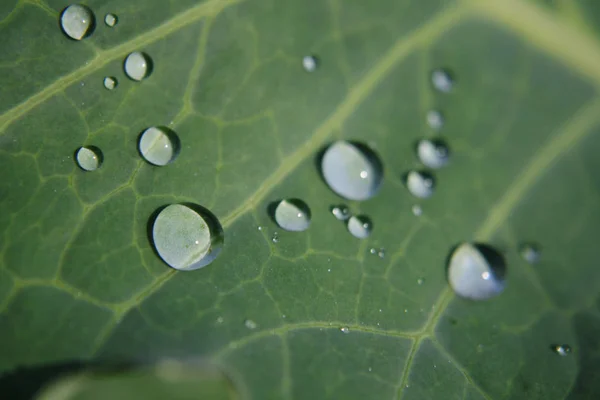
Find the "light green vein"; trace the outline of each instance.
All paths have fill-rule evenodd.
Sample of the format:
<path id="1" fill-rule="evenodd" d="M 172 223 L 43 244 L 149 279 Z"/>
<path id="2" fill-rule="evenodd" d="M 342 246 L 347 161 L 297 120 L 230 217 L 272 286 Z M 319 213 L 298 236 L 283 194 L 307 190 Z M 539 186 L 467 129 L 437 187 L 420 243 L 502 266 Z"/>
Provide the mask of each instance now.
<path id="1" fill-rule="evenodd" d="M 215 16 L 227 7 L 240 2 L 242 0 L 208 0 L 208 1 L 185 11 L 170 19 L 157 27 L 142 34 L 129 41 L 110 49 L 98 51 L 93 59 L 80 68 L 60 78 L 39 92 L 33 95 L 23 102 L 9 110 L 0 116 L 0 135 L 4 133 L 9 125 L 43 102 L 62 91 L 67 87 L 101 68 L 112 61 L 123 57 L 130 52 L 143 47 L 203 18 Z"/>

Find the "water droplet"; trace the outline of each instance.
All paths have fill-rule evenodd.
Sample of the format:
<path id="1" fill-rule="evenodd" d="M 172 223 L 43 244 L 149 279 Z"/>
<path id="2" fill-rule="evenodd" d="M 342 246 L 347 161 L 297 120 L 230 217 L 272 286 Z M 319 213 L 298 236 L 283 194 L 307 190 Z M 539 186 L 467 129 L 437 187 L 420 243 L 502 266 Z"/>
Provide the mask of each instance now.
<path id="1" fill-rule="evenodd" d="M 152 234 L 152 242 L 159 256 L 172 268 L 184 271 L 191 271 L 205 266 L 213 262 L 220 252 L 224 241 L 224 234 L 220 222 L 210 211 L 196 204 L 172 204 L 159 210 L 153 223 Z"/>
<path id="2" fill-rule="evenodd" d="M 419 216 L 422 215 L 422 207 L 419 205 L 413 205 L 412 207 L 412 211 L 415 216 Z"/>
<path id="3" fill-rule="evenodd" d="M 433 194 L 435 187 L 435 181 L 434 176 L 427 172 L 412 170 L 407 174 L 406 179 L 406 185 L 410 193 L 414 196 L 420 198 L 429 198 Z"/>
<path id="4" fill-rule="evenodd" d="M 372 230 L 372 224 L 369 218 L 365 216 L 360 215 L 358 216 L 353 216 L 348 219 L 347 226 L 348 231 L 355 237 L 359 239 L 363 239 L 367 238 L 370 234 Z"/>
<path id="5" fill-rule="evenodd" d="M 360 143 L 344 141 L 336 141 L 329 146 L 323 154 L 321 161 L 321 172 L 325 181 L 332 190 L 339 195 L 347 199 L 354 200 L 365 200 L 374 196 L 379 190 L 383 177 L 383 166 L 378 156 L 368 147 Z"/>
<path id="6" fill-rule="evenodd" d="M 249 319 L 247 319 L 244 322 L 244 326 L 245 324 L 246 328 L 253 330 L 257 328 L 257 323 Z"/>
<path id="7" fill-rule="evenodd" d="M 172 162 L 178 156 L 180 149 L 180 142 L 176 133 L 170 129 L 165 127 L 150 127 L 143 132 L 140 136 L 138 146 L 140 153 L 145 160 L 154 165 L 160 166 L 164 166 Z"/>
<path id="8" fill-rule="evenodd" d="M 260 231 L 262 231 L 263 227 L 262 226 L 258 226 L 257 229 Z"/>
<path id="9" fill-rule="evenodd" d="M 454 84 L 454 80 L 448 70 L 440 68 L 432 70 L 431 77 L 431 81 L 434 88 L 439 91 L 445 93 L 449 93 L 453 88 Z"/>
<path id="10" fill-rule="evenodd" d="M 417 284 L 419 285 L 423 285 L 425 281 L 425 279 L 423 278 L 418 278 L 417 280 Z"/>
<path id="11" fill-rule="evenodd" d="M 80 168 L 86 171 L 94 171 L 99 168 L 102 164 L 103 160 L 103 155 L 100 149 L 94 146 L 87 146 L 78 148 L 75 154 L 75 159 L 77 163 Z"/>
<path id="12" fill-rule="evenodd" d="M 372 367 L 369 367 L 368 370 L 370 372 L 372 372 Z"/>
<path id="13" fill-rule="evenodd" d="M 562 344 L 560 345 L 552 345 L 551 348 L 554 352 L 563 357 L 569 355 L 572 351 L 570 346 L 567 344 Z"/>
<path id="14" fill-rule="evenodd" d="M 148 77 L 152 72 L 153 67 L 153 63 L 151 59 L 147 54 L 140 52 L 131 52 L 127 57 L 124 62 L 124 70 L 126 75 L 133 80 L 140 81 Z"/>
<path id="15" fill-rule="evenodd" d="M 112 90 L 117 87 L 118 83 L 117 79 L 114 77 L 108 77 L 108 76 L 104 78 L 103 83 L 104 87 L 109 90 Z"/>
<path id="16" fill-rule="evenodd" d="M 221 324 L 221 323 L 225 322 L 224 321 L 223 317 L 219 316 L 217 319 L 217 323 Z"/>
<path id="17" fill-rule="evenodd" d="M 447 164 L 449 160 L 449 150 L 444 141 L 437 139 L 434 140 L 424 139 L 418 142 L 417 149 L 417 154 L 421 163 L 430 168 L 435 169 L 441 168 Z"/>
<path id="18" fill-rule="evenodd" d="M 439 130 L 443 127 L 445 120 L 443 115 L 440 111 L 436 110 L 431 110 L 427 112 L 426 118 L 428 126 L 434 130 L 438 131 Z"/>
<path id="19" fill-rule="evenodd" d="M 519 252 L 522 258 L 527 262 L 531 264 L 535 264 L 539 262 L 541 257 L 541 251 L 540 247 L 536 244 L 532 243 L 524 243 L 519 246 Z"/>
<path id="20" fill-rule="evenodd" d="M 348 327 L 342 327 L 341 326 L 340 331 L 346 334 L 350 332 L 348 331 L 350 331 Z"/>
<path id="21" fill-rule="evenodd" d="M 304 201 L 297 199 L 290 199 L 286 200 L 281 200 L 277 205 L 274 212 L 274 217 L 275 221 L 283 230 L 299 232 L 308 229 L 311 221 L 311 213 L 309 207 Z"/>
<path id="22" fill-rule="evenodd" d="M 505 282 L 504 278 L 506 270 L 505 262 L 503 257 L 498 251 L 487 245 L 481 244 L 464 243 L 455 248 L 450 257 L 448 268 L 448 280 L 451 287 L 457 295 L 474 300 L 483 300 L 491 298 L 501 293 L 505 287 Z"/>
<path id="23" fill-rule="evenodd" d="M 370 253 L 374 255 L 377 254 L 377 249 L 373 248 L 371 248 L 370 251 Z"/>
<path id="24" fill-rule="evenodd" d="M 383 259 L 385 256 L 385 250 L 384 248 L 380 248 L 377 254 L 378 254 L 379 258 Z"/>
<path id="25" fill-rule="evenodd" d="M 273 243 L 278 243 L 279 241 L 279 237 L 277 232 L 274 232 L 272 236 L 272 239 L 271 239 Z"/>
<path id="26" fill-rule="evenodd" d="M 339 205 L 335 206 L 331 206 L 331 213 L 339 220 L 347 220 L 350 216 L 350 212 L 348 207 L 344 205 Z"/>
<path id="27" fill-rule="evenodd" d="M 63 31 L 69 38 L 76 40 L 80 40 L 90 35 L 93 31 L 95 27 L 95 17 L 92 11 L 86 6 L 78 4 L 74 4 L 65 8 L 61 14 L 60 20 L 60 24 Z"/>
<path id="28" fill-rule="evenodd" d="M 308 56 L 304 56 L 302 60 L 302 64 L 305 71 L 310 72 L 314 72 L 318 66 L 319 60 L 314 56 L 310 55 Z"/>
<path id="29" fill-rule="evenodd" d="M 104 20 L 105 24 L 109 27 L 113 27 L 118 23 L 118 19 L 116 15 L 111 13 L 107 13 L 109 14 L 106 14 Z"/>

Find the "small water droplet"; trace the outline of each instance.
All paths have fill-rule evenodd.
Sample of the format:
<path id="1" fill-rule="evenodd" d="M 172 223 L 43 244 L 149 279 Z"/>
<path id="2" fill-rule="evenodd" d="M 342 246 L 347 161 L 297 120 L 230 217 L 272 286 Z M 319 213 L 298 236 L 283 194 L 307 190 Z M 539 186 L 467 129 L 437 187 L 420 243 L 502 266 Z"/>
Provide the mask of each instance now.
<path id="1" fill-rule="evenodd" d="M 153 63 L 151 58 L 145 53 L 136 51 L 129 54 L 126 58 L 124 62 L 124 70 L 126 75 L 131 79 L 136 81 L 140 81 L 148 77 L 152 73 L 153 67 Z"/>
<path id="2" fill-rule="evenodd" d="M 105 16 L 104 20 L 105 24 L 109 27 L 113 27 L 118 23 L 118 19 L 116 15 L 111 13 L 107 13 Z"/>
<path id="3" fill-rule="evenodd" d="M 427 112 L 426 118 L 428 126 L 434 130 L 438 131 L 439 130 L 443 127 L 445 120 L 443 115 L 440 111 L 436 110 L 431 110 Z"/>
<path id="4" fill-rule="evenodd" d="M 419 285 L 423 285 L 425 281 L 425 279 L 423 278 L 418 278 L 417 280 L 417 284 Z"/>
<path id="5" fill-rule="evenodd" d="M 331 272 L 331 269 L 328 269 L 328 272 Z"/>
<path id="6" fill-rule="evenodd" d="M 257 323 L 249 319 L 247 319 L 244 322 L 244 326 L 245 324 L 246 328 L 253 330 L 257 328 Z"/>
<path id="7" fill-rule="evenodd" d="M 286 317 L 285 313 L 284 315 L 283 313 L 282 318 L 285 319 Z"/>
<path id="8" fill-rule="evenodd" d="M 506 266 L 503 256 L 496 250 L 489 245 L 481 244 L 463 243 L 454 249 L 450 257 L 448 268 L 448 280 L 451 287 L 457 295 L 474 300 L 485 300 L 493 297 L 501 293 L 505 287 L 505 282 L 504 278 L 506 270 Z"/>
<path id="9" fill-rule="evenodd" d="M 422 207 L 419 205 L 413 205 L 412 207 L 412 211 L 415 216 L 421 216 L 423 212 Z"/>
<path id="10" fill-rule="evenodd" d="M 566 356 L 570 354 L 572 350 L 571 347 L 567 344 L 563 344 L 559 345 L 552 345 L 551 348 L 554 352 L 561 356 Z"/>
<path id="11" fill-rule="evenodd" d="M 224 240 L 224 234 L 220 222 L 210 211 L 196 204 L 172 204 L 159 210 L 153 223 L 152 234 L 152 243 L 160 257 L 170 266 L 175 269 L 185 271 L 195 270 L 210 264 L 220 253 Z"/>
<path id="12" fill-rule="evenodd" d="M 379 258 L 381 258 L 381 259 L 385 258 L 385 250 L 384 248 L 380 248 L 377 254 L 378 254 Z"/>
<path id="13" fill-rule="evenodd" d="M 284 230 L 297 232 L 304 231 L 309 228 L 311 220 L 311 214 L 310 209 L 306 203 L 299 199 L 289 199 L 285 200 L 281 200 L 276 206 L 274 213 L 274 220 Z"/>
<path id="14" fill-rule="evenodd" d="M 138 148 L 140 153 L 145 160 L 150 163 L 157 166 L 164 166 L 174 161 L 178 155 L 181 147 L 179 139 L 176 133 L 172 130 L 168 128 L 159 126 L 160 127 L 151 127 L 142 132 L 139 139 Z"/>
<path id="15" fill-rule="evenodd" d="M 379 190 L 383 177 L 383 167 L 379 158 L 376 153 L 365 145 L 360 143 L 340 140 L 333 143 L 327 148 L 323 154 L 320 164 L 323 178 L 332 191 L 345 198 L 352 200 L 365 200 L 373 197 Z"/>
<path id="16" fill-rule="evenodd" d="M 406 309 L 404 309 L 404 313 L 408 313 L 408 310 Z"/>
<path id="17" fill-rule="evenodd" d="M 279 237 L 277 232 L 274 232 L 271 239 L 273 243 L 278 243 L 279 241 Z"/>
<path id="18" fill-rule="evenodd" d="M 64 9 L 61 14 L 60 21 L 61 28 L 68 37 L 75 40 L 80 40 L 91 35 L 95 27 L 95 17 L 92 11 L 86 6 L 79 4 L 72 4 Z"/>
<path id="19" fill-rule="evenodd" d="M 302 60 L 302 65 L 305 71 L 309 72 L 313 72 L 317 69 L 319 62 L 319 61 L 316 56 L 311 55 L 307 55 L 309 56 L 304 56 Z"/>
<path id="20" fill-rule="evenodd" d="M 369 367 L 368 370 L 370 372 L 372 372 L 372 367 Z"/>
<path id="21" fill-rule="evenodd" d="M 224 321 L 223 317 L 219 316 L 217 319 L 217 323 L 221 324 L 221 323 L 225 322 Z"/>
<path id="22" fill-rule="evenodd" d="M 346 334 L 350 332 L 348 331 L 350 331 L 348 327 L 342 327 L 341 326 L 340 331 Z"/>
<path id="23" fill-rule="evenodd" d="M 420 198 L 429 198 L 433 193 L 435 189 L 435 180 L 433 176 L 429 173 L 424 171 L 419 171 L 413 170 L 407 173 L 406 180 L 406 185 L 410 193 L 414 196 Z"/>
<path id="24" fill-rule="evenodd" d="M 117 79 L 114 77 L 110 77 L 108 76 L 104 78 L 103 83 L 104 87 L 109 90 L 112 90 L 117 87 L 118 83 Z"/>
<path id="25" fill-rule="evenodd" d="M 78 166 L 82 169 L 86 171 L 94 171 L 99 168 L 102 164 L 103 160 L 103 156 L 102 151 L 98 148 L 94 146 L 87 146 L 78 148 L 75 154 L 75 159 Z"/>
<path id="26" fill-rule="evenodd" d="M 334 215 L 336 219 L 344 221 L 348 219 L 350 216 L 350 212 L 348 207 L 344 205 L 339 205 L 335 206 L 331 206 L 331 213 Z"/>
<path id="27" fill-rule="evenodd" d="M 446 69 L 441 68 L 437 68 L 432 71 L 431 76 L 431 81 L 433 86 L 437 91 L 445 93 L 449 93 L 453 88 L 454 84 L 454 80 L 452 77 L 450 72 Z"/>
<path id="28" fill-rule="evenodd" d="M 372 229 L 372 224 L 369 218 L 365 216 L 360 215 L 358 216 L 353 216 L 348 219 L 347 226 L 348 231 L 355 237 L 359 239 L 364 239 L 368 237 L 371 233 Z"/>
<path id="29" fill-rule="evenodd" d="M 373 255 L 377 254 L 377 249 L 375 248 L 371 248 L 370 250 L 370 254 L 374 254 Z"/>
<path id="30" fill-rule="evenodd" d="M 531 264 L 535 264 L 539 262 L 541 257 L 541 250 L 538 244 L 530 243 L 524 243 L 519 246 L 519 252 L 522 258 L 527 262 Z"/>
<path id="31" fill-rule="evenodd" d="M 437 139 L 434 140 L 424 139 L 418 142 L 417 147 L 417 155 L 421 163 L 426 166 L 433 169 L 437 169 L 447 165 L 450 155 L 448 147 L 444 141 Z"/>

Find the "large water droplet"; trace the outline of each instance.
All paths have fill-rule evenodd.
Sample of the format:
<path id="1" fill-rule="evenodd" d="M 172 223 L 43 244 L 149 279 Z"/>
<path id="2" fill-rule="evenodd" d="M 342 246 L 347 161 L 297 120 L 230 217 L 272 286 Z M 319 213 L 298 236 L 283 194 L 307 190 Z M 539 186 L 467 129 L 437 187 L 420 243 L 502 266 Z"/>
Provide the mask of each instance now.
<path id="1" fill-rule="evenodd" d="M 308 56 L 304 56 L 302 60 L 302 64 L 305 71 L 309 72 L 313 72 L 317 69 L 319 61 L 318 60 L 315 56 L 310 55 Z"/>
<path id="2" fill-rule="evenodd" d="M 444 117 L 442 113 L 440 111 L 436 110 L 429 110 L 426 117 L 428 126 L 434 130 L 439 130 L 443 127 L 444 123 Z"/>
<path id="3" fill-rule="evenodd" d="M 131 52 L 127 57 L 124 62 L 124 70 L 127 76 L 133 80 L 140 81 L 148 77 L 152 72 L 153 67 L 153 63 L 151 59 L 147 54 L 140 52 Z"/>
<path id="4" fill-rule="evenodd" d="M 449 93 L 453 88 L 454 84 L 454 80 L 452 77 L 450 72 L 446 69 L 441 68 L 437 68 L 432 71 L 431 76 L 431 81 L 434 88 L 439 91 L 445 93 Z"/>
<path id="5" fill-rule="evenodd" d="M 65 8 L 61 14 L 60 21 L 61 28 L 68 37 L 75 40 L 80 40 L 90 35 L 93 31 L 95 27 L 95 17 L 92 11 L 86 6 L 78 4 L 74 4 Z"/>
<path id="6" fill-rule="evenodd" d="M 118 23 L 118 19 L 116 15 L 111 13 L 107 13 L 109 14 L 106 14 L 104 20 L 105 24 L 109 27 L 113 27 Z"/>
<path id="7" fill-rule="evenodd" d="M 80 168 L 86 171 L 94 171 L 99 168 L 102 164 L 103 160 L 103 155 L 100 149 L 94 146 L 87 146 L 85 147 L 81 147 L 76 151 L 75 155 L 75 159 L 77 163 Z"/>
<path id="8" fill-rule="evenodd" d="M 164 166 L 174 161 L 178 155 L 180 150 L 180 142 L 176 133 L 168 128 L 160 126 L 161 127 L 151 127 L 145 130 L 140 136 L 138 145 L 140 153 L 145 160 L 152 164 L 159 166 Z"/>
<path id="9" fill-rule="evenodd" d="M 570 354 L 572 350 L 569 344 L 562 344 L 560 345 L 552 345 L 551 348 L 554 352 L 561 356 L 566 356 Z"/>
<path id="10" fill-rule="evenodd" d="M 365 216 L 360 215 L 358 216 L 352 216 L 348 219 L 347 224 L 347 228 L 350 233 L 355 237 L 359 239 L 364 239 L 368 237 L 371 233 L 372 229 L 372 224 L 369 218 Z"/>
<path id="11" fill-rule="evenodd" d="M 426 198 L 430 197 L 433 193 L 435 188 L 435 181 L 434 176 L 427 172 L 412 170 L 407 174 L 406 179 L 406 185 L 410 193 L 416 197 L 421 198 Z"/>
<path id="12" fill-rule="evenodd" d="M 444 141 L 437 139 L 433 140 L 423 139 L 417 143 L 417 154 L 419 159 L 422 164 L 430 168 L 435 169 L 441 168 L 447 164 L 449 160 L 449 151 L 448 147 Z"/>
<path id="13" fill-rule="evenodd" d="M 117 87 L 118 83 L 117 79 L 114 77 L 105 77 L 103 81 L 103 84 L 106 89 L 111 90 L 112 90 Z"/>
<path id="14" fill-rule="evenodd" d="M 456 294 L 462 297 L 477 300 L 483 300 L 491 298 L 501 293 L 505 287 L 505 282 L 504 278 L 506 271 L 506 265 L 503 256 L 496 250 L 488 245 L 482 244 L 464 243 L 455 248 L 450 257 L 448 268 L 448 280 L 450 285 Z"/>
<path id="15" fill-rule="evenodd" d="M 331 206 L 331 213 L 334 215 L 336 219 L 344 221 L 348 219 L 350 216 L 350 212 L 348 207 L 344 205 L 339 205 L 335 206 Z"/>
<path id="16" fill-rule="evenodd" d="M 527 262 L 531 264 L 535 264 L 539 262 L 541 257 L 541 251 L 540 247 L 536 244 L 532 243 L 524 243 L 519 246 L 519 252 L 522 258 Z"/>
<path id="17" fill-rule="evenodd" d="M 159 211 L 153 223 L 152 232 L 152 242 L 160 257 L 171 267 L 183 271 L 191 271 L 208 265 L 217 257 L 221 250 L 224 240 L 224 234 L 220 223 L 216 217 L 206 209 L 198 205 L 171 204 Z"/>
<path id="18" fill-rule="evenodd" d="M 321 172 L 325 181 L 334 192 L 343 197 L 352 200 L 365 200 L 374 196 L 378 191 L 382 181 L 383 175 L 383 167 L 379 158 L 371 149 L 364 145 L 359 143 L 344 141 L 336 141 L 329 146 L 325 151 L 321 160 Z"/>
<path id="19" fill-rule="evenodd" d="M 304 201 L 297 199 L 290 199 L 286 200 L 281 200 L 276 206 L 274 213 L 274 218 L 276 222 L 283 230 L 300 232 L 308 229 L 311 219 L 311 213 L 309 207 Z"/>

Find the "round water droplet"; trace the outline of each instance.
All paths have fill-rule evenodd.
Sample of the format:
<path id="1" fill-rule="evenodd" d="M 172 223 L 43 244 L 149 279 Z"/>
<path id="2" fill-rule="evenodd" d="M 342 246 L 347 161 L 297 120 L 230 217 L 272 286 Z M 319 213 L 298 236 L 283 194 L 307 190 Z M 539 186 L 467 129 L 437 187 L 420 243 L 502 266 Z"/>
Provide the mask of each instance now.
<path id="1" fill-rule="evenodd" d="M 271 239 L 273 243 L 278 243 L 279 241 L 279 237 L 277 232 L 274 232 Z"/>
<path id="2" fill-rule="evenodd" d="M 440 111 L 436 110 L 430 110 L 427 114 L 426 118 L 428 126 L 434 130 L 439 130 L 443 127 L 444 123 L 444 117 L 442 113 Z"/>
<path id="3" fill-rule="evenodd" d="M 340 331 L 346 334 L 350 332 L 348 331 L 350 331 L 348 327 L 342 327 L 341 326 Z"/>
<path id="4" fill-rule="evenodd" d="M 140 52 L 131 52 L 127 57 L 124 62 L 124 70 L 126 75 L 133 80 L 140 81 L 148 77 L 152 72 L 153 67 L 153 63 L 151 59 L 147 54 Z"/>
<path id="5" fill-rule="evenodd" d="M 331 209 L 331 213 L 339 220 L 345 221 L 346 220 L 350 217 L 350 212 L 347 206 L 343 205 L 339 205 L 337 206 L 332 206 Z"/>
<path id="6" fill-rule="evenodd" d="M 310 55 L 308 56 L 304 56 L 302 60 L 302 64 L 305 71 L 309 72 L 313 72 L 317 69 L 318 65 L 318 59 L 314 56 Z"/>
<path id="7" fill-rule="evenodd" d="M 306 230 L 309 227 L 311 219 L 311 213 L 309 207 L 304 201 L 297 199 L 290 199 L 286 200 L 281 200 L 276 206 L 274 213 L 275 222 L 284 230 L 297 232 Z"/>
<path id="8" fill-rule="evenodd" d="M 413 205 L 412 207 L 412 211 L 415 216 L 419 216 L 423 214 L 422 207 L 419 205 Z"/>
<path id="9" fill-rule="evenodd" d="M 446 69 L 439 68 L 432 71 L 431 76 L 431 81 L 434 88 L 439 91 L 445 93 L 449 93 L 453 88 L 454 84 L 454 80 L 452 77 L 450 72 Z"/>
<path id="10" fill-rule="evenodd" d="M 410 193 L 414 196 L 420 198 L 429 198 L 433 194 L 435 187 L 435 181 L 434 176 L 427 172 L 412 170 L 407 174 L 406 179 L 406 185 Z"/>
<path id="11" fill-rule="evenodd" d="M 379 190 L 383 177 L 383 167 L 379 158 L 371 149 L 364 145 L 359 143 L 344 141 L 336 141 L 329 146 L 323 154 L 321 161 L 321 172 L 325 181 L 332 190 L 339 195 L 347 199 L 354 200 L 365 200 L 374 196 Z"/>
<path id="12" fill-rule="evenodd" d="M 425 281 L 425 279 L 423 278 L 418 278 L 417 280 L 417 284 L 419 285 L 423 285 Z"/>
<path id="13" fill-rule="evenodd" d="M 61 28 L 68 37 L 75 40 L 80 40 L 90 35 L 93 31 L 95 27 L 95 17 L 92 11 L 86 6 L 78 4 L 74 4 L 65 8 L 61 14 L 60 21 Z"/>
<path id="14" fill-rule="evenodd" d="M 184 271 L 191 271 L 205 266 L 213 262 L 220 252 L 224 241 L 224 234 L 220 223 L 216 217 L 206 209 L 198 205 L 171 204 L 159 211 L 153 223 L 152 234 L 152 242 L 160 257 L 172 268 Z"/>
<path id="15" fill-rule="evenodd" d="M 117 87 L 118 83 L 117 79 L 114 77 L 105 77 L 103 81 L 103 84 L 106 89 L 111 90 L 112 90 Z"/>
<path id="16" fill-rule="evenodd" d="M 364 239 L 368 237 L 371 233 L 372 229 L 372 224 L 369 218 L 365 216 L 360 215 L 358 216 L 353 216 L 348 219 L 347 224 L 347 228 L 350 233 L 355 237 L 359 239 Z"/>
<path id="17" fill-rule="evenodd" d="M 457 295 L 474 300 L 485 300 L 493 297 L 501 293 L 505 287 L 505 282 L 504 278 L 506 271 L 506 265 L 503 256 L 497 251 L 488 245 L 482 244 L 464 243 L 455 248 L 450 257 L 447 271 L 449 284 Z"/>
<path id="18" fill-rule="evenodd" d="M 94 146 L 85 146 L 77 149 L 75 155 L 75 159 L 77 163 L 80 168 L 86 171 L 94 171 L 99 168 L 102 164 L 103 160 L 103 155 L 100 149 Z"/>
<path id="19" fill-rule="evenodd" d="M 150 127 L 143 132 L 140 136 L 138 146 L 140 153 L 145 160 L 154 165 L 160 166 L 164 166 L 174 161 L 178 155 L 180 150 L 180 142 L 176 133 L 170 129 L 165 127 Z"/>
<path id="20" fill-rule="evenodd" d="M 552 345 L 551 348 L 554 352 L 563 357 L 569 355 L 572 351 L 570 346 L 567 344 L 562 344 L 560 345 Z"/>
<path id="21" fill-rule="evenodd" d="M 418 142 L 417 147 L 417 154 L 421 163 L 430 168 L 435 169 L 441 168 L 447 164 L 449 160 L 449 150 L 445 142 L 437 139 L 435 140 L 423 139 Z"/>
<path id="22" fill-rule="evenodd" d="M 249 329 L 253 330 L 257 328 L 257 323 L 249 319 L 247 319 L 244 321 L 244 325 Z"/>
<path id="23" fill-rule="evenodd" d="M 106 14 L 104 20 L 105 24 L 109 27 L 113 27 L 118 23 L 118 19 L 116 15 L 111 13 L 107 13 L 109 14 Z"/>
<path id="24" fill-rule="evenodd" d="M 532 243 L 524 243 L 519 246 L 519 252 L 522 258 L 527 262 L 531 264 L 535 264 L 539 262 L 541 257 L 541 251 L 540 247 L 536 244 Z"/>

